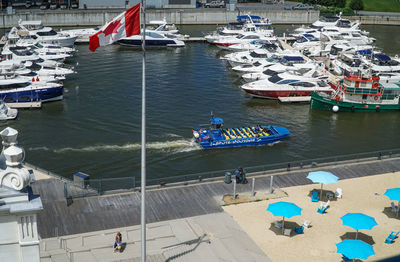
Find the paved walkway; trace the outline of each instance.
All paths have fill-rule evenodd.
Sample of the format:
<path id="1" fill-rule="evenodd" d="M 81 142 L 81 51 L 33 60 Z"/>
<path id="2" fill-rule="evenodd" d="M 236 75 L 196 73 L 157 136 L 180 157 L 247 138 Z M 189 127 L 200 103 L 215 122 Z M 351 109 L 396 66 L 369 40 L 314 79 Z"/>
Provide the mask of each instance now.
<path id="1" fill-rule="evenodd" d="M 248 236 L 227 212 L 212 214 L 148 224 L 147 231 L 147 261 L 152 262 L 170 261 L 179 262 L 194 262 L 205 261 L 210 262 L 225 261 L 240 262 L 244 261 L 249 262 L 267 262 L 271 261 Z M 104 262 L 113 261 L 140 261 L 141 246 L 140 237 L 141 233 L 140 226 L 129 227 L 79 234 L 41 240 L 41 262 L 83 261 L 88 262 L 100 261 Z M 127 245 L 122 253 L 113 253 L 114 238 L 117 231 L 121 231 L 123 243 Z"/>
<path id="2" fill-rule="evenodd" d="M 139 192 L 74 199 L 72 203 L 67 206 L 64 196 L 64 183 L 56 179 L 46 179 L 38 181 L 32 185 L 34 194 L 40 194 L 44 208 L 38 215 L 38 230 L 41 237 L 45 238 L 89 232 L 120 227 L 126 227 L 140 224 L 140 207 L 141 201 Z M 221 203 L 222 197 L 227 194 L 232 194 L 232 184 L 226 184 L 221 180 L 213 182 L 203 182 L 199 184 L 173 187 L 162 187 L 157 190 L 148 190 L 146 198 L 146 214 L 148 223 L 191 217 L 222 212 Z M 342 179 L 366 176 L 396 171 L 400 171 L 400 158 L 394 158 L 379 160 L 374 159 L 347 164 L 343 162 L 332 163 L 328 167 L 320 163 L 317 168 L 294 168 L 289 172 L 285 170 L 272 171 L 268 174 L 257 176 L 255 188 L 256 192 L 263 192 L 268 191 L 271 179 L 270 175 L 274 174 L 273 185 L 280 188 L 313 183 L 306 177 L 309 171 L 324 170 L 332 172 Z M 237 186 L 237 193 L 241 195 L 245 194 L 249 195 L 251 190 L 251 183 Z"/>

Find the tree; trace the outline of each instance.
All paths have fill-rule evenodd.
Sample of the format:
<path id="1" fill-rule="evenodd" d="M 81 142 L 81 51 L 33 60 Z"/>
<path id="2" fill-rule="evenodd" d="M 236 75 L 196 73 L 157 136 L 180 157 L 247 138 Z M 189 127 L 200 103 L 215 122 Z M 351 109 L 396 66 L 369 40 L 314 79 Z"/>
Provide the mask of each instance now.
<path id="1" fill-rule="evenodd" d="M 344 8 L 346 4 L 346 0 L 335 0 L 335 5 L 334 3 L 335 6 L 340 8 Z"/>
<path id="2" fill-rule="evenodd" d="M 364 6 L 363 5 L 363 1 L 361 0 L 351 0 L 349 6 L 352 10 L 363 10 Z"/>

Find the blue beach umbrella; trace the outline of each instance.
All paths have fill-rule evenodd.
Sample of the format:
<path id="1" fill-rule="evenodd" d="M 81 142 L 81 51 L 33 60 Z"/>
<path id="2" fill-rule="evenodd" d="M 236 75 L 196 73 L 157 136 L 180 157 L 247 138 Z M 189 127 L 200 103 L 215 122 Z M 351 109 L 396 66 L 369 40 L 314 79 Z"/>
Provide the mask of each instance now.
<path id="1" fill-rule="evenodd" d="M 342 219 L 343 225 L 351 227 L 356 230 L 357 230 L 356 235 L 357 240 L 358 230 L 363 229 L 371 230 L 373 227 L 377 225 L 377 223 L 373 217 L 360 213 L 347 213 L 347 214 L 341 217 L 341 221 Z"/>
<path id="2" fill-rule="evenodd" d="M 269 204 L 267 209 L 266 210 L 270 212 L 275 216 L 282 216 L 283 218 L 282 231 L 284 227 L 284 218 L 290 218 L 294 216 L 301 215 L 302 208 L 298 207 L 295 203 L 281 201 L 279 202 Z"/>
<path id="3" fill-rule="evenodd" d="M 317 171 L 313 172 L 310 172 L 307 177 L 309 179 L 313 181 L 311 182 L 317 183 L 321 183 L 321 198 L 322 196 L 322 190 L 323 184 L 337 183 L 335 182 L 337 182 L 339 178 L 330 172 L 324 171 Z"/>
<path id="4" fill-rule="evenodd" d="M 385 195 L 391 200 L 398 201 L 400 201 L 400 188 L 394 188 L 390 189 L 387 189 L 384 194 Z M 398 210 L 397 208 L 396 217 L 398 216 Z M 400 205 L 400 202 L 399 203 Z"/>
<path id="5" fill-rule="evenodd" d="M 360 240 L 351 240 L 347 239 L 335 245 L 337 246 L 337 253 L 339 253 L 345 256 L 350 259 L 361 259 L 365 260 L 370 256 L 375 254 L 372 245 L 370 245 Z"/>

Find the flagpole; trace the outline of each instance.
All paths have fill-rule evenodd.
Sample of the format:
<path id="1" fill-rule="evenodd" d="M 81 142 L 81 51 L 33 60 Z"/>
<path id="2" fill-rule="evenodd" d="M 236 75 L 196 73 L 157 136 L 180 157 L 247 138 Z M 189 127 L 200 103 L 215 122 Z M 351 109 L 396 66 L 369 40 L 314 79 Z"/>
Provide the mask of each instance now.
<path id="1" fill-rule="evenodd" d="M 146 66 L 145 35 L 146 32 L 145 29 L 146 22 L 145 9 L 146 0 L 141 0 L 143 17 L 142 26 L 143 33 L 142 31 L 142 120 L 141 135 L 142 133 L 141 142 L 141 261 L 146 262 L 146 228 L 145 201 L 146 179 L 146 81 L 145 72 Z"/>

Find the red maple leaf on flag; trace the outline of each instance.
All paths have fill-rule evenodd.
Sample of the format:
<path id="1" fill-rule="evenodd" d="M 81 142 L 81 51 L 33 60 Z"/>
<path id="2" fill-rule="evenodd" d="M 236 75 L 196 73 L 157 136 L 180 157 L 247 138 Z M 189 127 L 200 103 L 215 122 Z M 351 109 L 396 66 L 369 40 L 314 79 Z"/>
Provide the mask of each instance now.
<path id="1" fill-rule="evenodd" d="M 121 26 L 121 21 L 119 20 L 115 21 L 114 21 L 110 23 L 107 27 L 108 28 L 105 28 L 103 32 L 105 36 L 109 35 L 113 33 L 117 33 L 118 28 Z"/>

